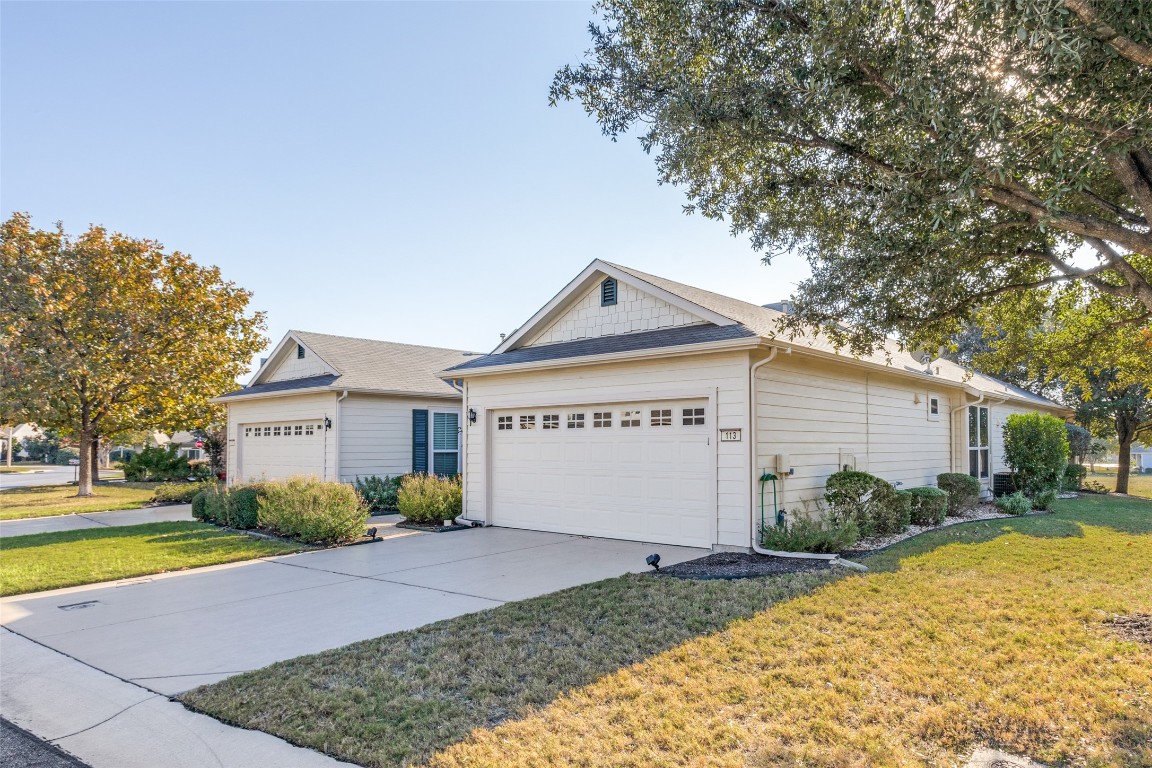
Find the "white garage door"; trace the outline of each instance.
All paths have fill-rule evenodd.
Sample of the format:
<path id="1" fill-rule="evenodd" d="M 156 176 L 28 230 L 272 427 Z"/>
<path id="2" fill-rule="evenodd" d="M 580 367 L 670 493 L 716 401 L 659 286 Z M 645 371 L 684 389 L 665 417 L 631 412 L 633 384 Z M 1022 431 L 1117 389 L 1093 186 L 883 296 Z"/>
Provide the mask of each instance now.
<path id="1" fill-rule="evenodd" d="M 307 421 L 283 421 L 240 425 L 238 481 L 243 482 L 265 479 L 283 479 L 296 475 L 324 476 L 325 432 L 321 419 Z"/>
<path id="2" fill-rule="evenodd" d="M 612 538 L 706 547 L 713 543 L 714 510 L 707 400 L 652 403 L 499 410 L 492 413 L 492 521 L 494 525 Z"/>

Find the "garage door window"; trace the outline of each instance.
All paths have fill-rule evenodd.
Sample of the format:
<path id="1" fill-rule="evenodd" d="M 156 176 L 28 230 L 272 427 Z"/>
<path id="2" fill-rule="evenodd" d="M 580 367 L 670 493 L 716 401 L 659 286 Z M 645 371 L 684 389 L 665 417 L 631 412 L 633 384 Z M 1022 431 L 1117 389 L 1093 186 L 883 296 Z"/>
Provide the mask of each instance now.
<path id="1" fill-rule="evenodd" d="M 638 410 L 628 410 L 621 413 L 621 427 L 641 427 L 641 412 Z"/>
<path id="2" fill-rule="evenodd" d="M 651 427 L 672 426 L 672 409 L 654 409 L 650 411 Z"/>
<path id="3" fill-rule="evenodd" d="M 704 408 L 685 408 L 682 413 L 684 426 L 695 426 L 704 425 Z"/>
<path id="4" fill-rule="evenodd" d="M 435 474 L 443 476 L 450 475 L 455 475 L 459 473 L 459 415 L 455 413 L 439 412 L 432 414 L 432 424 L 433 470 Z"/>
<path id="5" fill-rule="evenodd" d="M 613 416 L 612 412 L 593 412 L 593 428 L 610 428 L 612 425 Z"/>
<path id="6" fill-rule="evenodd" d="M 536 424 L 535 419 L 535 415 L 520 415 L 520 429 L 524 430 L 535 429 Z"/>
<path id="7" fill-rule="evenodd" d="M 499 431 L 509 430 L 513 429 L 513 416 L 499 416 L 498 419 L 497 427 Z"/>
<path id="8" fill-rule="evenodd" d="M 585 425 L 584 419 L 585 415 L 584 413 L 570 413 L 567 418 L 567 427 L 570 429 L 582 429 Z"/>
<path id="9" fill-rule="evenodd" d="M 543 414 L 542 427 L 544 430 L 559 429 L 560 425 L 560 419 L 559 414 Z"/>

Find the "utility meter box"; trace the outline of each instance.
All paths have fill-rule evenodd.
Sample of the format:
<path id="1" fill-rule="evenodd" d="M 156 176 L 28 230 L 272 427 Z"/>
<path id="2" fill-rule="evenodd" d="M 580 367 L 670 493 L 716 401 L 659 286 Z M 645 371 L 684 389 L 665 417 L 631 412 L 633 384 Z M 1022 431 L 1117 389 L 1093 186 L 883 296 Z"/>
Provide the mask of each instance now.
<path id="1" fill-rule="evenodd" d="M 790 454 L 781 453 L 776 455 L 776 470 L 778 475 L 782 476 L 787 475 L 791 475 L 793 471 L 790 460 Z"/>

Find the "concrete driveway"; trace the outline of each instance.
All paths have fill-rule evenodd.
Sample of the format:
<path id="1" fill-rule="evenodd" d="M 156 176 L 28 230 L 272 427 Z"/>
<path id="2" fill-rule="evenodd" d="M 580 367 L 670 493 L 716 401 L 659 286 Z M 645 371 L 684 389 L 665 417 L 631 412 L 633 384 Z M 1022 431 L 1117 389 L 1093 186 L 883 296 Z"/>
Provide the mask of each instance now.
<path id="1" fill-rule="evenodd" d="M 170 695 L 268 664 L 582 584 L 646 569 L 644 557 L 659 551 L 664 566 L 709 554 L 708 550 L 497 528 L 484 528 L 448 533 L 411 535 L 375 543 L 1 599 L 0 623 L 10 630 L 110 674 L 161 694 Z M 0 660 L 0 674 L 11 671 Z"/>

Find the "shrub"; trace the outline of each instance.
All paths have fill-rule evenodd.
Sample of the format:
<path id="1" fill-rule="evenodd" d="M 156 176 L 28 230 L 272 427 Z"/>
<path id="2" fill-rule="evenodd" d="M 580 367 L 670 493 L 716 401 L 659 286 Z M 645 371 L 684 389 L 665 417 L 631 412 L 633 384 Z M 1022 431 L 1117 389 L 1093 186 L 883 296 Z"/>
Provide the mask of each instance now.
<path id="1" fill-rule="evenodd" d="M 158 481 L 162 482 L 187 479 L 191 473 L 187 458 L 179 455 L 177 447 L 173 444 L 165 448 L 147 447 L 123 464 L 125 479 L 129 481 Z"/>
<path id="2" fill-rule="evenodd" d="M 79 461 L 79 451 L 73 448 L 63 447 L 57 451 L 53 460 L 54 465 L 68 466 L 73 461 Z"/>
<path id="3" fill-rule="evenodd" d="M 234 528 L 246 530 L 256 528 L 259 523 L 259 499 L 264 492 L 266 484 L 258 483 L 230 488 L 226 495 L 226 515 L 227 525 Z"/>
<path id="4" fill-rule="evenodd" d="M 444 520 L 454 519 L 462 513 L 462 484 L 459 477 L 443 478 L 435 475 L 413 474 L 404 477 L 398 493 L 398 509 L 408 522 L 423 524 L 438 524 Z"/>
<path id="5" fill-rule="evenodd" d="M 910 500 L 898 494 L 892 485 L 879 478 L 864 472 L 846 470 L 832 474 L 827 481 L 825 497 L 836 519 L 852 519 L 858 527 L 860 536 L 889 535 L 902 531 L 909 524 L 911 508 Z"/>
<path id="6" fill-rule="evenodd" d="M 207 482 L 165 483 L 157 486 L 154 490 L 152 501 L 163 502 L 186 503 L 193 501 L 194 497 L 203 491 L 217 484 L 213 481 Z"/>
<path id="7" fill-rule="evenodd" d="M 939 525 L 944 519 L 947 513 L 949 496 L 948 492 L 934 487 L 916 487 L 907 490 L 908 497 L 911 503 L 910 517 L 913 524 L 921 526 L 932 526 Z"/>
<path id="8" fill-rule="evenodd" d="M 205 490 L 201 490 L 192 498 L 191 505 L 191 513 L 194 519 L 207 522 L 210 522 L 207 513 L 207 507 L 209 491 Z"/>
<path id="9" fill-rule="evenodd" d="M 371 510 L 386 510 L 393 511 L 398 509 L 398 496 L 400 487 L 405 475 L 380 477 L 375 475 L 363 478 L 357 477 L 354 483 L 355 489 Z"/>
<path id="10" fill-rule="evenodd" d="M 1010 414 L 1004 427 L 1004 446 L 1005 460 L 1018 476 L 1024 491 L 1032 495 L 1058 486 L 1068 462 L 1069 448 L 1067 431 L 1062 420 L 1054 416 L 1038 413 Z"/>
<path id="11" fill-rule="evenodd" d="M 1071 463 L 1065 466 L 1063 475 L 1061 479 L 1060 488 L 1063 491 L 1074 492 L 1080 489 L 1087 476 L 1087 470 L 1083 465 Z"/>
<path id="12" fill-rule="evenodd" d="M 976 507 L 981 491 L 981 485 L 978 479 L 969 475 L 960 473 L 942 473 L 937 476 L 937 486 L 948 494 L 947 514 L 957 516 Z"/>
<path id="13" fill-rule="evenodd" d="M 1032 508 L 1045 511 L 1049 510 L 1057 499 L 1057 491 L 1054 489 L 1046 489 L 1034 495 L 1032 499 Z"/>
<path id="14" fill-rule="evenodd" d="M 1005 495 L 1000 497 L 995 500 L 995 504 L 1000 511 L 1013 515 L 1024 515 L 1031 511 L 1032 507 L 1032 502 L 1021 491 L 1017 491 L 1010 495 Z"/>
<path id="15" fill-rule="evenodd" d="M 330 544 L 353 540 L 362 536 L 369 510 L 351 485 L 296 477 L 283 482 L 261 484 L 262 491 L 258 495 L 258 525 L 275 533 L 307 543 Z"/>
<path id="16" fill-rule="evenodd" d="M 789 552 L 838 553 L 852 546 L 859 539 L 859 530 L 855 521 L 850 518 L 839 520 L 832 516 L 817 520 L 804 513 L 794 512 L 792 520 L 781 526 L 764 526 L 761 530 L 761 546 L 767 549 Z"/>
<path id="17" fill-rule="evenodd" d="M 211 484 L 194 497 L 192 503 L 192 513 L 195 518 L 203 521 L 219 525 L 225 525 L 227 518 L 227 499 L 228 489 L 216 484 Z"/>

